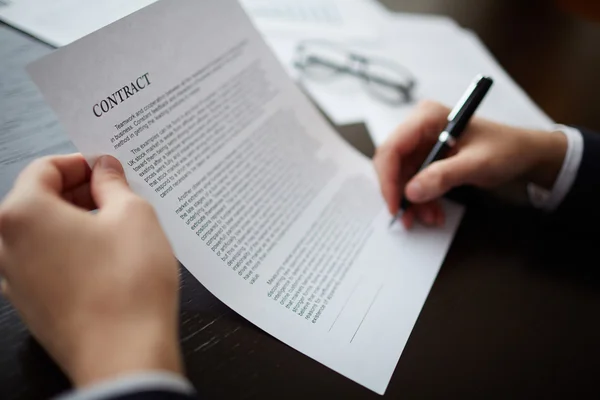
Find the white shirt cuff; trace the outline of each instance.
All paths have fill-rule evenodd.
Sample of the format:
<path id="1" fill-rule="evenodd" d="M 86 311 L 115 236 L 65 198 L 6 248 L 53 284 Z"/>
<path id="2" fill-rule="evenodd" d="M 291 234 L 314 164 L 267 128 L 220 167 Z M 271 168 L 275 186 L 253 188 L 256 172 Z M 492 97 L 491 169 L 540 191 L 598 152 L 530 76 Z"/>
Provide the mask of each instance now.
<path id="1" fill-rule="evenodd" d="M 193 395 L 195 391 L 191 384 L 183 377 L 174 373 L 158 371 L 148 371 L 134 374 L 98 383 L 87 388 L 72 391 L 59 396 L 54 400 L 95 400 L 108 399 L 133 393 L 149 391 L 165 391 L 187 395 Z"/>
<path id="2" fill-rule="evenodd" d="M 583 154 L 584 146 L 583 138 L 580 131 L 571 127 L 561 125 L 557 125 L 555 129 L 561 132 L 566 136 L 568 145 L 565 159 L 555 183 L 551 191 L 546 190 L 534 184 L 528 184 L 528 190 L 529 198 L 534 207 L 547 211 L 555 211 L 569 192 L 576 178 Z"/>

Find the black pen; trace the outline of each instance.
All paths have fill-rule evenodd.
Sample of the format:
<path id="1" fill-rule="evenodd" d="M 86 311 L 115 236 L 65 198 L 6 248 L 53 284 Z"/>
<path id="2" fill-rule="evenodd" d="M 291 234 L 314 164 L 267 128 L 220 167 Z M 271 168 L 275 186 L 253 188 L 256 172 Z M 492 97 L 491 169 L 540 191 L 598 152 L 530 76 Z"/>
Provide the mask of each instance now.
<path id="1" fill-rule="evenodd" d="M 479 75 L 468 88 L 458 103 L 448 116 L 448 123 L 445 129 L 440 134 L 437 142 L 427 157 L 419 170 L 420 172 L 434 162 L 443 158 L 447 150 L 453 147 L 460 136 L 466 127 L 470 119 L 477 109 L 493 84 L 493 80 L 489 77 Z M 390 223 L 390 228 L 394 223 L 411 205 L 403 193 L 399 211 Z"/>

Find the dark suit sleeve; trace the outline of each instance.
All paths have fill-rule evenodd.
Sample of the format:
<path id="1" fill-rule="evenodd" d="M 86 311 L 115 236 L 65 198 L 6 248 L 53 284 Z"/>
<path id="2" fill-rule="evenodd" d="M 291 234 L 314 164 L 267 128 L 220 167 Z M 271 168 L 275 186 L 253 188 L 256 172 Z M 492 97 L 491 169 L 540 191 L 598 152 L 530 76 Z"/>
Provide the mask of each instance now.
<path id="1" fill-rule="evenodd" d="M 141 392 L 131 393 L 127 394 L 119 395 L 115 397 L 110 397 L 101 400 L 195 400 L 199 397 L 183 394 L 175 392 L 165 391 L 143 391 Z"/>
<path id="2" fill-rule="evenodd" d="M 183 377 L 176 374 L 158 371 L 150 371 L 105 381 L 85 388 L 79 389 L 75 389 L 58 397 L 56 400 L 191 400 L 201 398 L 191 384 Z"/>
<path id="3" fill-rule="evenodd" d="M 580 129 L 584 142 L 583 156 L 574 182 L 569 192 L 561 204 L 556 211 L 556 215 L 561 219 L 575 219 L 584 218 L 589 221 L 591 218 L 600 220 L 600 134 L 595 133 L 584 129 Z"/>
<path id="4" fill-rule="evenodd" d="M 598 282 L 600 278 L 600 270 L 597 263 L 592 260 L 598 260 L 600 209 L 600 134 L 578 128 L 583 138 L 583 155 L 575 179 L 570 190 L 557 209 L 551 213 L 537 213 L 533 214 L 536 229 L 529 233 L 530 244 L 535 250 L 530 253 L 542 258 L 542 262 L 546 269 L 553 271 L 561 277 L 574 279 L 578 282 Z"/>

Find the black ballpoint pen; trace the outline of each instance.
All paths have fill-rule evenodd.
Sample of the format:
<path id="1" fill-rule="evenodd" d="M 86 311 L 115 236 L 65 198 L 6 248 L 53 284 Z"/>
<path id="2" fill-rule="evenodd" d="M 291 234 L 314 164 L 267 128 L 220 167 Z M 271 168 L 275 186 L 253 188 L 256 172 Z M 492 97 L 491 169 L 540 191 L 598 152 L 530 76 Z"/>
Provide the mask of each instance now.
<path id="1" fill-rule="evenodd" d="M 453 147 L 460 136 L 466 127 L 470 119 L 477 109 L 493 84 L 493 80 L 489 77 L 480 75 L 474 80 L 453 110 L 449 113 L 447 126 L 440 134 L 437 142 L 427 157 L 419 170 L 420 172 L 434 162 L 443 158 L 447 150 Z M 403 194 L 399 210 L 390 223 L 390 228 L 394 223 L 411 205 L 404 194 Z"/>

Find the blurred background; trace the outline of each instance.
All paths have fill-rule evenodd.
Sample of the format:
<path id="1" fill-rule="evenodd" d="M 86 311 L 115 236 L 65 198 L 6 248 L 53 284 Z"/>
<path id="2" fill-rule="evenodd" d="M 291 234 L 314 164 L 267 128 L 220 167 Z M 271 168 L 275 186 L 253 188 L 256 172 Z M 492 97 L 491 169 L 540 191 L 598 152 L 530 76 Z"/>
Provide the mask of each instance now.
<path id="1" fill-rule="evenodd" d="M 398 11 L 440 14 L 452 17 L 461 25 L 476 32 L 501 64 L 514 79 L 551 118 L 562 123 L 584 126 L 600 131 L 600 105 L 597 99 L 600 88 L 600 2 L 585 0 L 380 0 L 391 10 Z"/>

